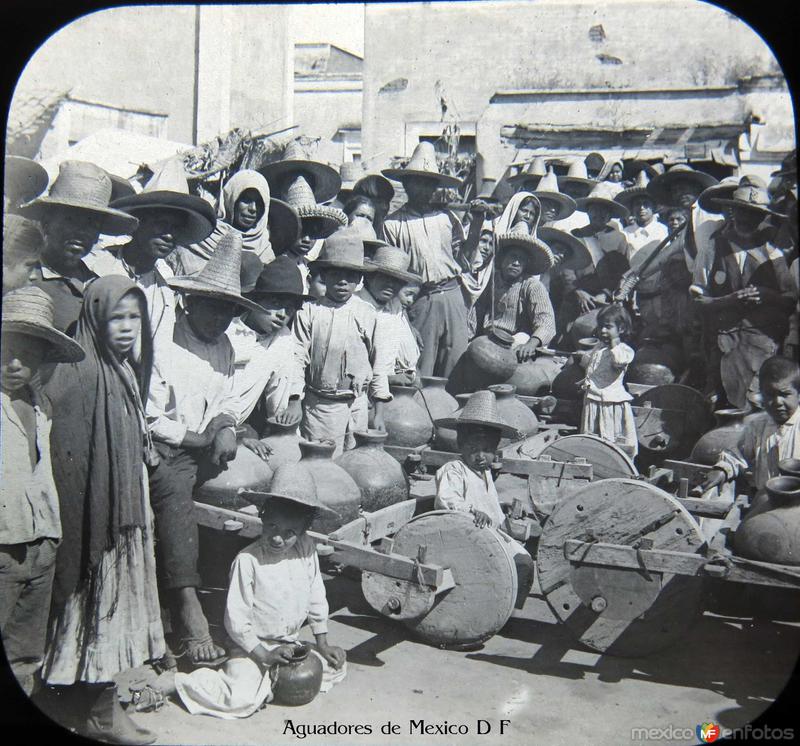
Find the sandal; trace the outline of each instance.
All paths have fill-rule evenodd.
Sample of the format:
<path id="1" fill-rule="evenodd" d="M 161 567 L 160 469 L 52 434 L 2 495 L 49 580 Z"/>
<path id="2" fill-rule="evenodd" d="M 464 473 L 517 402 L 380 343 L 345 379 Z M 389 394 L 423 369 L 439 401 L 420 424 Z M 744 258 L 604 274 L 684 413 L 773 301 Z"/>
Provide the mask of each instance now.
<path id="1" fill-rule="evenodd" d="M 180 642 L 181 652 L 175 654 L 175 658 L 181 658 L 186 657 L 193 667 L 208 667 L 215 668 L 221 665 L 228 660 L 228 654 L 224 653 L 216 658 L 208 661 L 203 661 L 196 658 L 196 653 L 201 646 L 210 644 L 216 646 L 210 634 L 200 637 L 183 637 Z"/>
<path id="2" fill-rule="evenodd" d="M 130 687 L 131 697 L 131 702 L 135 712 L 140 712 L 145 713 L 158 711 L 165 704 L 166 699 L 163 693 L 159 690 L 154 688 L 148 684 L 140 686 Z"/>

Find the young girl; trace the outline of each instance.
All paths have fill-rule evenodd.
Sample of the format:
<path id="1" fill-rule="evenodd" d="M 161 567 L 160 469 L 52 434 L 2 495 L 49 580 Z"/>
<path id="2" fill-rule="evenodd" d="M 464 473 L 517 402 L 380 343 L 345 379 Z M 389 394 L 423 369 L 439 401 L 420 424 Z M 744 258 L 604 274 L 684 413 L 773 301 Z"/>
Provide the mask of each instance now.
<path id="1" fill-rule="evenodd" d="M 632 323 L 628 312 L 619 304 L 612 304 L 602 309 L 597 316 L 597 335 L 600 341 L 592 350 L 582 355 L 582 363 L 586 368 L 586 376 L 583 383 L 584 395 L 581 432 L 597 434 L 604 439 L 622 446 L 632 459 L 637 453 L 637 439 L 633 414 L 630 402 L 633 398 L 624 387 L 623 380 L 626 368 L 633 360 L 634 350 L 622 341 L 630 335 Z"/>
<path id="2" fill-rule="evenodd" d="M 153 684 L 133 694 L 138 710 L 156 709 L 166 694 L 177 693 L 190 713 L 210 715 L 224 719 L 248 717 L 273 697 L 273 675 L 277 666 L 290 660 L 302 625 L 308 620 L 316 641 L 311 652 L 321 660 L 323 668 L 322 691 L 326 691 L 346 676 L 345 651 L 327 642 L 328 605 L 314 543 L 306 532 L 320 511 L 332 512 L 318 500 L 313 479 L 306 468 L 297 464 L 283 464 L 276 469 L 269 493 L 249 492 L 247 496 L 262 503 L 260 514 L 263 528 L 261 538 L 241 551 L 232 565 L 224 621 L 226 629 L 235 646 L 223 670 L 203 668 L 188 674 L 163 673 Z"/>
<path id="3" fill-rule="evenodd" d="M 156 582 L 155 563 L 145 461 L 151 459 L 152 447 L 147 437 L 142 401 L 147 395 L 152 363 L 152 341 L 144 292 L 125 276 L 106 276 L 88 284 L 75 338 L 87 353 L 83 361 L 58 367 L 47 387 L 54 414 L 51 436 L 55 482 L 58 488 L 63 537 L 57 553 L 49 643 L 41 676 L 50 685 L 82 684 L 93 701 L 83 728 L 86 735 L 99 740 L 137 744 L 153 743 L 155 735 L 136 726 L 121 709 L 112 677 L 122 671 L 162 657 L 165 649 Z M 141 330 L 142 350 L 134 369 L 131 352 Z"/>

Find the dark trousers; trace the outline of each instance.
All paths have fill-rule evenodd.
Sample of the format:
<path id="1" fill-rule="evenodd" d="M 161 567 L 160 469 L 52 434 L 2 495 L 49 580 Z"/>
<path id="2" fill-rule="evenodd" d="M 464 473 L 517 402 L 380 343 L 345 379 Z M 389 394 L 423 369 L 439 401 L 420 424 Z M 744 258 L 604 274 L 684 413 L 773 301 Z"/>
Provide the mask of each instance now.
<path id="1" fill-rule="evenodd" d="M 468 309 L 458 281 L 453 281 L 452 286 L 445 290 L 421 295 L 413 305 L 409 313 L 410 321 L 419 332 L 423 343 L 418 368 L 419 375 L 447 377 L 467 347 L 468 343 Z"/>
<path id="2" fill-rule="evenodd" d="M 33 687 L 33 676 L 41 665 L 44 652 L 55 565 L 57 540 L 49 538 L 44 538 L 31 542 L 0 546 L 0 629 L 7 658 L 14 673 L 26 693 L 30 694 Z"/>
<path id="3" fill-rule="evenodd" d="M 172 448 L 159 443 L 157 447 L 161 461 L 149 474 L 150 498 L 154 516 L 156 543 L 156 556 L 160 587 L 164 590 L 172 590 L 187 587 L 196 587 L 201 583 L 197 568 L 198 558 L 198 528 L 194 513 L 193 492 L 197 481 L 198 463 L 192 452 L 178 448 Z"/>

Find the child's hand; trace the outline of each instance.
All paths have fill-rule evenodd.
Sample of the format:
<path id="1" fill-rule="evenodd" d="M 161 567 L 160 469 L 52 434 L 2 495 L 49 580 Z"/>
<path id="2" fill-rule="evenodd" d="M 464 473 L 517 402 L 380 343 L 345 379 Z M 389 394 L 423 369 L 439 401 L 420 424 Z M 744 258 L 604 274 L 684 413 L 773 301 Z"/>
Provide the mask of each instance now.
<path id="1" fill-rule="evenodd" d="M 701 494 L 705 493 L 714 487 L 717 487 L 725 483 L 726 477 L 725 473 L 721 470 L 713 467 L 708 473 L 703 483 L 698 488 Z"/>
<path id="2" fill-rule="evenodd" d="M 268 445 L 257 439 L 253 438 L 243 438 L 240 442 L 245 447 L 253 452 L 263 460 L 267 461 L 273 450 Z"/>
<path id="3" fill-rule="evenodd" d="M 328 645 L 327 643 L 317 644 L 317 650 L 327 663 L 337 670 L 341 669 L 346 660 L 346 656 L 345 652 L 341 647 Z"/>
<path id="4" fill-rule="evenodd" d="M 264 647 L 260 645 L 252 651 L 251 656 L 255 658 L 256 662 L 266 668 L 276 664 L 284 664 L 290 662 L 292 659 L 295 647 L 290 644 L 284 644 L 277 647 L 272 650 L 268 650 Z"/>
<path id="5" fill-rule="evenodd" d="M 478 510 L 474 510 L 473 513 L 475 526 L 479 528 L 489 527 L 492 524 L 491 519 L 488 514 Z"/>

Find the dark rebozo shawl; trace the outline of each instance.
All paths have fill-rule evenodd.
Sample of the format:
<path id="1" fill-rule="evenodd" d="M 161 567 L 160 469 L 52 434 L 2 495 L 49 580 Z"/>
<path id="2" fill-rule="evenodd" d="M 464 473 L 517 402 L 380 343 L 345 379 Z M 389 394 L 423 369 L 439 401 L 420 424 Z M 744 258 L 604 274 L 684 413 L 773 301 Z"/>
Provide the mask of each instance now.
<path id="1" fill-rule="evenodd" d="M 116 545 L 118 538 L 129 529 L 146 526 L 142 480 L 144 437 L 142 422 L 142 402 L 146 400 L 152 366 L 152 339 L 144 292 L 126 277 L 106 276 L 93 281 L 87 287 L 75 337 L 87 353 L 85 359 L 76 364 L 58 365 L 45 390 L 53 410 L 51 446 L 54 475 L 59 497 L 63 537 L 58 551 L 52 601 L 58 608 L 98 564 L 103 553 Z M 104 339 L 108 318 L 119 301 L 130 292 L 139 298 L 142 314 L 142 355 L 134 373 L 110 351 Z"/>

